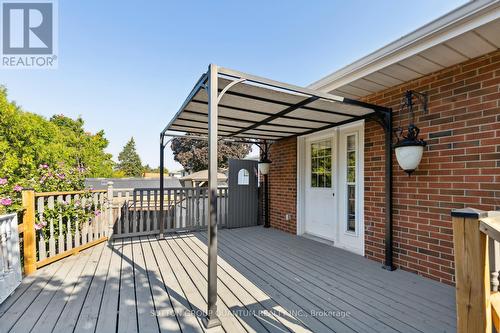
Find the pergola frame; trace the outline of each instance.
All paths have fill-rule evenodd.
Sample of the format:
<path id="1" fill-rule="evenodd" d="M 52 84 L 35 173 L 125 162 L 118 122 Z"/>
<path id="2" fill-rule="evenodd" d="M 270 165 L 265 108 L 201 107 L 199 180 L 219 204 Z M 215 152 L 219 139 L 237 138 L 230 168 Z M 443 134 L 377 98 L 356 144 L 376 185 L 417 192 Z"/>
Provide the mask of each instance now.
<path id="1" fill-rule="evenodd" d="M 210 64 L 207 72 L 201 76 L 175 116 L 160 134 L 160 237 L 164 236 L 165 231 L 164 218 L 164 199 L 163 195 L 164 183 L 164 149 L 168 143 L 165 139 L 169 137 L 183 137 L 187 135 L 172 132 L 190 132 L 189 138 L 207 140 L 209 148 L 208 175 L 208 196 L 209 206 L 208 229 L 208 291 L 207 299 L 208 307 L 206 324 L 207 328 L 221 325 L 217 315 L 217 159 L 217 146 L 218 140 L 229 140 L 233 142 L 245 142 L 263 145 L 273 141 L 269 139 L 269 135 L 278 135 L 282 138 L 305 135 L 335 127 L 363 119 L 374 119 L 381 125 L 385 133 L 385 254 L 384 269 L 393 270 L 392 249 L 392 109 L 276 81 L 244 73 Z M 218 131 L 219 119 L 232 120 L 240 122 L 242 119 L 219 115 L 219 107 L 229 108 L 238 111 L 236 107 L 222 104 L 221 99 L 225 94 L 244 95 L 230 90 L 240 83 L 251 83 L 305 96 L 304 100 L 292 105 L 281 104 L 287 107 L 279 112 L 272 114 L 255 110 L 244 111 L 267 115 L 264 120 L 253 123 L 246 127 L 232 124 L 223 126 L 237 129 L 229 132 Z M 270 122 L 278 118 L 314 122 L 311 118 L 298 118 L 288 114 L 299 109 L 304 109 L 319 113 L 323 112 L 351 117 L 343 121 L 330 123 L 320 120 L 321 126 L 308 129 L 304 126 L 282 125 Z M 359 116 L 330 110 L 323 110 L 307 105 L 319 99 L 370 109 L 370 113 Z M 276 130 L 258 130 L 264 134 L 246 134 L 245 132 L 255 130 L 260 126 L 270 124 L 274 127 L 293 128 L 302 128 L 302 132 L 298 133 Z M 199 103 L 208 104 L 208 114 L 185 109 L 191 103 Z M 182 118 L 183 112 L 207 116 L 207 121 Z M 208 102 L 195 100 L 195 96 L 201 89 L 205 89 L 208 94 Z M 222 89 L 218 88 L 220 76 L 231 78 L 231 82 Z M 196 125 L 183 125 L 175 124 L 175 120 L 184 120 Z M 250 97 L 259 100 L 265 98 L 254 96 Z M 208 134 L 206 132 L 204 125 L 208 125 Z"/>

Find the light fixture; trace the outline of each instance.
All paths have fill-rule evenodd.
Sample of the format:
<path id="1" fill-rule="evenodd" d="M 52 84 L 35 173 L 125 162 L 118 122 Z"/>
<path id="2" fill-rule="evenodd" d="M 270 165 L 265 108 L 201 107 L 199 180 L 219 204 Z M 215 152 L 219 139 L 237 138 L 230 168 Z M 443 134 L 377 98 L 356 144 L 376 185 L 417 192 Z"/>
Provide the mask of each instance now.
<path id="1" fill-rule="evenodd" d="M 418 138 L 420 130 L 414 123 L 413 98 L 415 95 L 422 105 L 424 114 L 427 113 L 427 96 L 426 94 L 408 90 L 410 91 L 406 91 L 405 95 L 401 104 L 400 121 L 401 124 L 401 117 L 402 113 L 405 108 L 408 110 L 409 122 L 408 128 L 405 131 L 400 125 L 396 130 L 397 143 L 394 145 L 397 161 L 401 168 L 409 175 L 417 168 L 421 161 L 426 143 L 424 140 Z"/>
<path id="2" fill-rule="evenodd" d="M 258 166 L 259 172 L 261 175 L 268 175 L 270 167 L 271 161 L 267 159 L 263 159 L 258 162 Z"/>
<path id="3" fill-rule="evenodd" d="M 270 221 L 270 211 L 269 209 L 270 205 L 269 188 L 269 175 L 271 160 L 268 158 L 269 154 L 269 149 L 272 144 L 267 142 L 265 139 L 263 142 L 255 144 L 260 148 L 260 160 L 258 163 L 258 168 L 259 172 L 262 176 L 263 180 L 263 206 L 263 213 L 264 222 L 263 224 L 264 228 L 268 228 L 271 226 Z"/>

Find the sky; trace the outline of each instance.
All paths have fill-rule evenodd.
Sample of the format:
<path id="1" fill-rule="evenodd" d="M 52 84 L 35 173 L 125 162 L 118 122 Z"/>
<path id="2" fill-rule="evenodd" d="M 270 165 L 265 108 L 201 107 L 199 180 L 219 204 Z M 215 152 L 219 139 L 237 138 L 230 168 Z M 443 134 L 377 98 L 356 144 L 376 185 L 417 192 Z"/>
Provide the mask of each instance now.
<path id="1" fill-rule="evenodd" d="M 144 163 L 154 167 L 159 166 L 159 134 L 176 112 L 199 77 L 211 63 L 301 86 L 305 86 L 389 43 L 466 2 L 462 0 L 422 0 L 416 1 L 396 0 L 367 0 L 281 1 L 275 0 L 229 1 L 105 0 L 59 0 L 58 25 L 59 64 L 56 70 L 0 70 L 0 83 L 8 88 L 9 99 L 16 101 L 25 110 L 49 117 L 54 114 L 63 114 L 72 117 L 82 116 L 87 130 L 94 132 L 103 128 L 110 143 L 107 150 L 116 157 L 130 137 L 135 138 L 138 151 Z M 171 170 L 180 169 L 168 148 L 166 152 L 166 167 Z"/>

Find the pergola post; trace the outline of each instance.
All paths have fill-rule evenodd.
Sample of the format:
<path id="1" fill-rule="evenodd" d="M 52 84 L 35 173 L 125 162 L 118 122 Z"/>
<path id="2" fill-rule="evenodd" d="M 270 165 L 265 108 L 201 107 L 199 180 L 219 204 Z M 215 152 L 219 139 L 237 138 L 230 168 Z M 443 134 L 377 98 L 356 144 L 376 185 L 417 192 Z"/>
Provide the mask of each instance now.
<path id="1" fill-rule="evenodd" d="M 165 136 L 164 133 L 161 133 L 160 138 L 160 189 L 159 193 L 160 197 L 160 201 L 159 224 L 159 238 L 163 238 L 164 234 L 164 148 L 165 148 L 164 144 L 164 140 Z"/>
<path id="2" fill-rule="evenodd" d="M 217 154 L 218 132 L 218 70 L 216 65 L 210 63 L 208 74 L 208 143 L 209 147 L 208 170 L 208 192 L 209 208 L 208 231 L 208 275 L 207 318 L 206 327 L 209 328 L 221 325 L 220 321 L 217 314 L 217 223 L 217 180 L 218 152 Z"/>
<path id="3" fill-rule="evenodd" d="M 392 223 L 393 207 L 392 174 L 392 135 L 393 131 L 392 124 L 392 110 L 390 110 L 384 114 L 385 150 L 385 221 L 386 219 L 385 228 L 385 256 L 384 269 L 391 271 L 395 269 L 393 262 L 393 227 Z"/>

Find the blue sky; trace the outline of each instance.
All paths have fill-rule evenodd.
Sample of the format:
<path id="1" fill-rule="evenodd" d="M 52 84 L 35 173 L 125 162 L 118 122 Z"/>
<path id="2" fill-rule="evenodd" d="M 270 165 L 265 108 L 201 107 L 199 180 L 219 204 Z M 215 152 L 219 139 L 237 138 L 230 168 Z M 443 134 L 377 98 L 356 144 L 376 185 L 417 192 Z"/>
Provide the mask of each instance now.
<path id="1" fill-rule="evenodd" d="M 116 156 L 129 138 L 134 137 L 143 162 L 156 167 L 159 163 L 158 149 L 159 133 L 175 113 L 199 76 L 211 62 L 227 67 L 286 82 L 304 86 L 356 60 L 466 2 L 453 0 L 385 1 L 354 0 L 336 1 L 279 1 L 275 0 L 239 1 L 201 1 L 59 0 L 59 65 L 57 70 L 0 70 L 0 83 L 8 88 L 10 100 L 14 100 L 26 110 L 48 116 L 61 113 L 73 117 L 82 116 L 86 122 L 86 128 L 92 132 L 103 128 L 110 142 L 109 151 Z M 179 168 L 168 151 L 166 165 L 170 170 Z"/>

